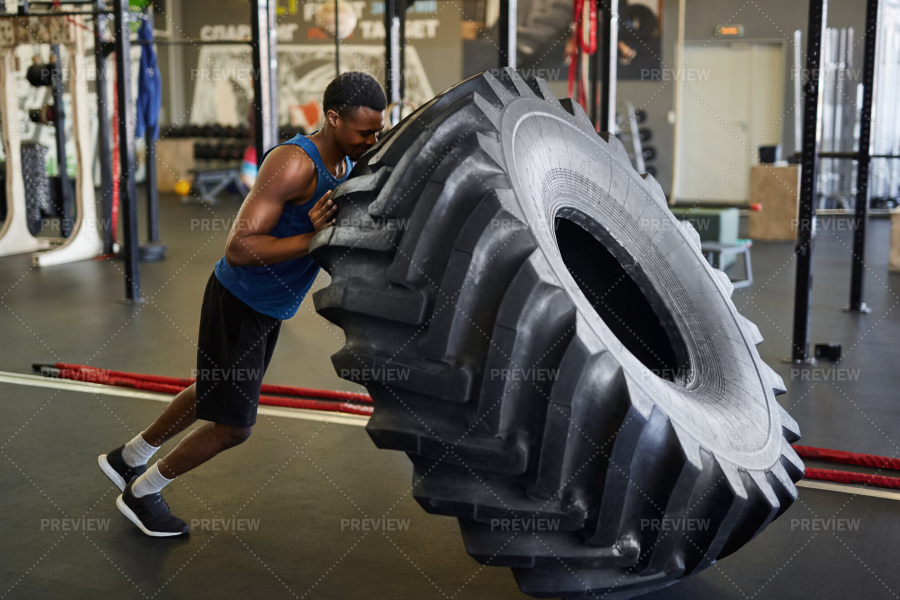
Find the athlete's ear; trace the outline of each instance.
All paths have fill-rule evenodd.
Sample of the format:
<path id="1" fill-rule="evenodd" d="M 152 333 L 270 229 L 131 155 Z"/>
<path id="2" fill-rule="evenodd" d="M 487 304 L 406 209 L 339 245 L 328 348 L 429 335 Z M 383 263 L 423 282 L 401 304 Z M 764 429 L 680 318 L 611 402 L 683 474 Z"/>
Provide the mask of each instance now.
<path id="1" fill-rule="evenodd" d="M 332 127 L 336 127 L 340 116 L 338 112 L 334 110 L 329 110 L 327 114 L 326 113 L 326 117 L 328 124 Z"/>

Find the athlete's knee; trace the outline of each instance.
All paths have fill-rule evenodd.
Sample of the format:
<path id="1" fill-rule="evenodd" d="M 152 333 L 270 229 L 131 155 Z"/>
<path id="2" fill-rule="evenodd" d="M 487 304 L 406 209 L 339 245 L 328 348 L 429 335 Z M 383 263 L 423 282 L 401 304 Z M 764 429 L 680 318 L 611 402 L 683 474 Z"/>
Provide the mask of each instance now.
<path id="1" fill-rule="evenodd" d="M 225 425 L 217 424 L 216 429 L 223 446 L 230 447 L 236 446 L 246 441 L 250 436 L 252 432 L 252 427 L 239 428 Z"/>

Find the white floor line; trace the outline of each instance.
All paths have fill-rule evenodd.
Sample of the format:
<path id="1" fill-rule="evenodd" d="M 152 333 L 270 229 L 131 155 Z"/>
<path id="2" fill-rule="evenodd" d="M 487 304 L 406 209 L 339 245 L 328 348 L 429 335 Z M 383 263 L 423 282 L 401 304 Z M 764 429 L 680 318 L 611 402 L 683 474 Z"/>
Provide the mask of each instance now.
<path id="1" fill-rule="evenodd" d="M 33 387 L 40 387 L 94 394 L 168 402 L 172 399 L 172 395 L 110 386 L 64 379 L 53 378 L 0 371 L 0 382 Z M 368 417 L 342 413 L 265 406 L 261 405 L 258 409 L 258 414 L 265 415 L 364 427 L 368 421 Z"/>
<path id="2" fill-rule="evenodd" d="M 846 485 L 830 483 L 814 480 L 802 480 L 795 485 L 802 487 L 813 489 L 874 497 L 893 500 L 900 500 L 900 493 L 869 487 L 857 487 L 850 485 Z"/>

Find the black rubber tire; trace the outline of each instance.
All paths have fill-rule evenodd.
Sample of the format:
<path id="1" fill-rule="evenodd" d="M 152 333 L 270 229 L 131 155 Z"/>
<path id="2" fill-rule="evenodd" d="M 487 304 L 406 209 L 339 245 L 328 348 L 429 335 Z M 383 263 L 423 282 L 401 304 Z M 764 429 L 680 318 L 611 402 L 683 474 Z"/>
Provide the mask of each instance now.
<path id="1" fill-rule="evenodd" d="M 339 376 L 365 384 L 376 403 L 367 430 L 378 447 L 406 451 L 414 464 L 413 495 L 428 512 L 458 517 L 468 553 L 483 564 L 512 567 L 521 591 L 537 597 L 576 597 L 592 593 L 628 598 L 664 586 L 704 568 L 746 544 L 793 502 L 804 467 L 789 443 L 799 438 L 798 426 L 774 398 L 785 389 L 778 375 L 762 362 L 754 346 L 762 341 L 757 328 L 739 315 L 730 299 L 731 282 L 702 258 L 697 231 L 675 220 L 655 179 L 634 173 L 623 145 L 613 135 L 598 136 L 579 104 L 557 100 L 544 82 L 506 70 L 476 75 L 441 94 L 406 118 L 362 158 L 335 193 L 339 223 L 314 237 L 310 253 L 332 276 L 331 284 L 313 295 L 317 312 L 345 330 L 346 346 L 331 358 Z M 641 293 L 644 309 L 614 300 L 592 303 L 584 289 L 606 272 L 598 267 L 603 248 L 614 258 L 602 263 L 629 276 L 619 285 Z M 653 520 L 708 520 L 704 531 L 663 531 Z M 502 518 L 551 527 L 554 531 L 509 531 Z M 652 373 L 635 355 L 648 363 L 679 367 L 671 382 Z M 509 376 L 516 370 L 557 374 L 543 378 Z M 587 257 L 566 267 L 562 255 Z M 553 226 L 566 229 L 556 242 Z M 668 347 L 667 360 L 653 352 Z"/>
<path id="2" fill-rule="evenodd" d="M 47 148 L 35 142 L 26 141 L 21 143 L 21 168 L 25 193 L 25 207 L 27 229 L 32 236 L 37 236 L 42 230 L 44 213 L 50 206 L 50 185 L 46 167 Z"/>

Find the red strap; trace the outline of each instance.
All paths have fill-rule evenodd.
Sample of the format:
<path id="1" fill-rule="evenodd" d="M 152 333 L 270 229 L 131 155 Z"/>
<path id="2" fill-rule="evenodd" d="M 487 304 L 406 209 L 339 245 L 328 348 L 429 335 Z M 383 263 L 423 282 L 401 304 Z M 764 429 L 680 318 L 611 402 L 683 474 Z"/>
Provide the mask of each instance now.
<path id="1" fill-rule="evenodd" d="M 581 59 L 581 52 L 591 55 L 597 50 L 597 6 L 592 0 L 588 5 L 588 23 L 587 27 L 588 37 L 586 42 L 584 38 L 584 16 L 585 0 L 573 0 L 573 28 L 568 75 L 568 96 L 572 98 L 578 76 L 578 65 Z M 577 101 L 584 107 L 587 101 L 586 88 L 582 81 L 577 81 Z"/>
<path id="2" fill-rule="evenodd" d="M 585 44 L 582 36 L 582 50 L 588 54 L 593 55 L 597 48 L 597 6 L 595 2 L 591 2 L 589 5 L 589 15 L 588 19 L 589 29 L 589 35 L 587 43 Z"/>

